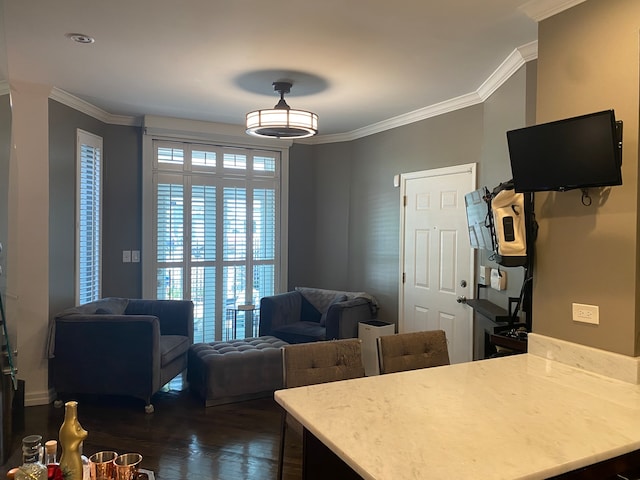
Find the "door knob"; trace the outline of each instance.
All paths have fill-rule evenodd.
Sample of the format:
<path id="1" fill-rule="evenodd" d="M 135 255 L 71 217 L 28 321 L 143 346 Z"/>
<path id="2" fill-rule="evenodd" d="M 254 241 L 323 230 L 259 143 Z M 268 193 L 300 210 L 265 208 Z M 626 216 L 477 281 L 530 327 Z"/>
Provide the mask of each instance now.
<path id="1" fill-rule="evenodd" d="M 466 304 L 467 300 L 466 296 L 458 296 L 456 299 L 457 303 L 461 303 Z"/>

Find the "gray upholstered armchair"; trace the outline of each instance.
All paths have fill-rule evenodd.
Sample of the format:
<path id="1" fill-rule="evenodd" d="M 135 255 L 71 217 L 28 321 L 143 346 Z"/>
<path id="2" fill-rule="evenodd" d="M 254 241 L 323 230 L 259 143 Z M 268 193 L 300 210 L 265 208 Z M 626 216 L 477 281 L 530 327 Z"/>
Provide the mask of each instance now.
<path id="1" fill-rule="evenodd" d="M 77 394 L 120 395 L 131 396 L 145 400 L 147 413 L 152 413 L 151 396 L 172 379 L 187 368 L 187 350 L 193 342 L 193 305 L 192 301 L 107 298 L 66 310 L 56 315 L 50 332 L 49 353 L 53 385 L 59 397 Z"/>
<path id="2" fill-rule="evenodd" d="M 364 292 L 351 292 L 302 287 L 297 287 L 294 291 L 261 298 L 259 334 L 274 336 L 290 343 L 303 343 L 326 340 L 350 338 L 356 338 L 358 334 L 358 323 L 376 318 L 378 307 L 376 298 Z"/>

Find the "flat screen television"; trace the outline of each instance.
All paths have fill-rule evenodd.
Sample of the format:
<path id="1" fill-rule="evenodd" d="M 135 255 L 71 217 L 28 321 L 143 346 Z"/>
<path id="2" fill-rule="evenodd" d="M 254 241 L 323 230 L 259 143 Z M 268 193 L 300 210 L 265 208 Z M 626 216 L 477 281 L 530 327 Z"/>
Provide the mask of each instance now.
<path id="1" fill-rule="evenodd" d="M 621 165 L 622 161 L 622 122 L 615 119 L 615 114 L 613 110 L 604 111 L 513 130 L 507 132 L 507 139 L 515 191 L 520 193 L 543 191 L 562 191 L 595 187 L 622 185 Z"/>

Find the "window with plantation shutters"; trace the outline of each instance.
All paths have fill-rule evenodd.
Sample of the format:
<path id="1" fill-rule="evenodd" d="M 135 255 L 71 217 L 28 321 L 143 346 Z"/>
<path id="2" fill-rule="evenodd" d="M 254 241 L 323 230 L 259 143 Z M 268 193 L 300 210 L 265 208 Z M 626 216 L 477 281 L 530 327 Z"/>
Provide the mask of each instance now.
<path id="1" fill-rule="evenodd" d="M 156 294 L 158 299 L 191 299 L 194 304 L 194 342 L 201 342 L 244 337 L 257 331 L 258 313 L 241 311 L 239 307 L 250 304 L 258 306 L 260 298 L 275 293 L 278 264 L 276 256 L 280 161 L 279 152 L 155 140 L 154 144 L 154 211 Z"/>
<path id="2" fill-rule="evenodd" d="M 77 172 L 76 187 L 77 191 L 76 206 L 76 304 L 82 304 L 99 299 L 101 295 L 101 222 L 102 192 L 102 138 L 81 130 L 77 130 Z"/>

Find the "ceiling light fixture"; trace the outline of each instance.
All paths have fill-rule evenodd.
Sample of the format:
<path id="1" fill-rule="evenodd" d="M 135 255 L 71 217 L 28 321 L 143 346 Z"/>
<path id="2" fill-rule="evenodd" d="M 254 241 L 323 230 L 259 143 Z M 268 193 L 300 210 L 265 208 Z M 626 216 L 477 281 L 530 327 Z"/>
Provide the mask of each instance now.
<path id="1" fill-rule="evenodd" d="M 273 82 L 274 90 L 280 94 L 280 100 L 276 106 L 272 109 L 267 109 L 252 111 L 246 115 L 246 119 L 247 133 L 255 136 L 277 138 L 303 138 L 310 137 L 317 134 L 318 130 L 318 118 L 317 114 L 307 111 L 291 109 L 284 99 L 284 95 L 289 93 L 292 85 L 291 82 Z"/>
<path id="2" fill-rule="evenodd" d="M 78 43 L 85 44 L 91 44 L 95 42 L 95 39 L 91 36 L 79 33 L 69 33 L 64 36 Z"/>

